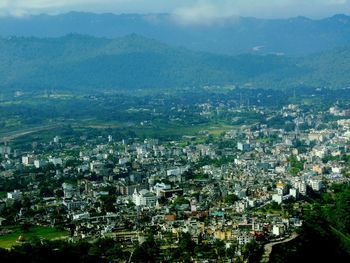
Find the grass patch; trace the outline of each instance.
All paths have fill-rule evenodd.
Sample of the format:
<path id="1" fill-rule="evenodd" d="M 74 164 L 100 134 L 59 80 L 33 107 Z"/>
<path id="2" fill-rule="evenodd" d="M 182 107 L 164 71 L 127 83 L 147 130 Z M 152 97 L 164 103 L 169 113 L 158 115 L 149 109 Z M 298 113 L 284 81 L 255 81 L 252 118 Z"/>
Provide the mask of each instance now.
<path id="1" fill-rule="evenodd" d="M 12 233 L 1 236 L 0 237 L 0 247 L 3 248 L 8 249 L 16 245 L 21 244 L 17 242 L 19 236 L 24 236 L 26 242 L 27 241 L 31 241 L 29 240 L 40 238 L 38 239 L 52 240 L 57 239 L 64 238 L 68 236 L 68 232 L 49 227 L 42 227 L 38 226 L 32 227 L 27 231 L 23 231 L 19 226 L 14 226 L 10 227 L 2 228 L 4 229 L 8 229 L 14 231 Z"/>

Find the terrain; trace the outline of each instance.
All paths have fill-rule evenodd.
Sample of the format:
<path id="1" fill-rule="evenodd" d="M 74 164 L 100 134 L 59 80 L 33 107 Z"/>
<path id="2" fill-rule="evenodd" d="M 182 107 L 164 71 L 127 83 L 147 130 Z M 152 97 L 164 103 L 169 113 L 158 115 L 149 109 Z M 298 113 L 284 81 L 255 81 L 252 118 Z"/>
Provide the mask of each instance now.
<path id="1" fill-rule="evenodd" d="M 260 55 L 244 54 L 235 56 L 221 55 L 193 51 L 183 48 L 172 47 L 154 40 L 133 34 L 125 37 L 113 39 L 91 37 L 82 35 L 71 34 L 60 38 L 35 38 L 13 37 L 0 39 L 0 72 L 2 92 L 10 91 L 37 90 L 81 90 L 85 91 L 99 90 L 142 89 L 177 88 L 211 86 L 241 86 L 251 88 L 276 88 L 281 89 L 307 86 L 312 87 L 344 88 L 350 86 L 347 76 L 350 72 L 350 48 L 341 48 L 301 58 L 294 58 L 277 55 Z"/>
<path id="2" fill-rule="evenodd" d="M 341 14 L 319 20 L 315 20 L 304 17 L 299 17 L 284 19 L 261 19 L 249 17 L 234 17 L 203 23 L 189 23 L 176 15 L 166 14 L 123 14 L 119 15 L 113 14 L 99 14 L 75 12 L 58 15 L 42 15 L 23 17 L 0 17 L 0 35 L 5 37 L 14 36 L 60 37 L 70 33 L 87 34 L 93 36 L 115 38 L 134 33 L 175 46 L 182 46 L 193 50 L 233 55 L 251 52 L 264 54 L 271 53 L 285 53 L 286 55 L 299 56 L 323 51 L 348 44 L 350 40 L 350 17 Z"/>

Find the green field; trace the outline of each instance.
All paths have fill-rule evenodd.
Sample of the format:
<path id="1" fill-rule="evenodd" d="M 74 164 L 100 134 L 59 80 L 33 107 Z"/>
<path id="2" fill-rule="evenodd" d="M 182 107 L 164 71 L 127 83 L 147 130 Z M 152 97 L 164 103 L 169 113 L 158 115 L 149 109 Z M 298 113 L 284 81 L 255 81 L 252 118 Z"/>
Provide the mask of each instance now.
<path id="1" fill-rule="evenodd" d="M 0 248 L 4 248 L 8 249 L 15 245 L 21 244 L 17 242 L 18 237 L 22 235 L 25 239 L 25 241 L 30 241 L 31 239 L 35 239 L 39 238 L 40 239 L 51 240 L 64 238 L 68 236 L 68 232 L 66 231 L 61 231 L 54 228 L 46 227 L 33 227 L 26 231 L 21 230 L 21 228 L 17 226 L 13 226 L 11 227 L 7 227 L 4 229 L 9 229 L 14 231 L 13 233 L 1 236 L 0 237 Z"/>

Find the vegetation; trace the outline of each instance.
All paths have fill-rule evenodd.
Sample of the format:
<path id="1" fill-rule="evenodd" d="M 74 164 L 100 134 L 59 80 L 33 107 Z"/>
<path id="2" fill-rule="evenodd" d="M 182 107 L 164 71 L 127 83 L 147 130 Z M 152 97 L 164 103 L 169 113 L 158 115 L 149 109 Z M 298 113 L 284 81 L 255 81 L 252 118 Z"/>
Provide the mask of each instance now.
<path id="1" fill-rule="evenodd" d="M 2 80 L 2 92 L 18 90 L 19 86 L 23 90 L 61 90 L 99 90 L 167 88 L 181 88 L 194 86 L 198 87 L 208 85 L 244 85 L 248 83 L 252 87 L 268 88 L 295 87 L 320 87 L 343 88 L 350 85 L 346 76 L 350 69 L 348 68 L 349 48 L 327 52 L 322 54 L 300 59 L 274 55 L 251 55 L 227 56 L 196 52 L 180 48 L 173 48 L 155 41 L 135 35 L 114 39 L 97 38 L 79 35 L 69 35 L 64 37 L 54 39 L 46 38 L 18 38 L 0 39 L 0 76 Z M 9 118 L 9 122 L 16 121 Z"/>
<path id="2" fill-rule="evenodd" d="M 336 15 L 332 17 L 321 19 L 310 19 L 302 16 L 285 19 L 262 19 L 250 17 L 233 17 L 232 21 L 228 18 L 221 21 L 217 24 L 197 23 L 193 26 L 189 25 L 184 26 L 180 18 L 180 22 L 171 14 L 124 14 L 118 15 L 110 13 L 102 14 L 71 12 L 66 14 L 54 15 L 47 15 L 43 14 L 28 17 L 24 20 L 20 17 L 0 16 L 0 35 L 5 36 L 36 36 L 40 37 L 59 36 L 74 32 L 112 38 L 136 32 L 141 35 L 154 38 L 172 45 L 183 46 L 195 50 L 208 51 L 223 54 L 238 54 L 252 52 L 259 54 L 281 52 L 288 55 L 301 55 L 313 53 L 348 44 L 350 40 L 348 28 L 349 16 L 343 15 Z M 91 21 L 98 21 L 98 23 L 91 23 Z M 252 51 L 253 46 L 257 48 Z"/>
<path id="3" fill-rule="evenodd" d="M 311 203 L 311 209 L 305 211 L 305 221 L 299 237 L 292 241 L 284 244 L 278 245 L 274 247 L 271 255 L 270 262 L 348 262 L 350 259 L 350 185 L 336 185 L 331 192 L 322 194 L 314 198 Z"/>
<path id="4" fill-rule="evenodd" d="M 102 239 L 93 243 L 81 242 L 73 243 L 69 243 L 62 241 L 52 241 L 52 242 L 36 240 L 31 243 L 27 243 L 20 246 L 15 246 L 10 250 L 0 249 L 0 257 L 3 262 L 81 262 L 100 262 L 122 261 L 127 259 L 130 254 L 122 251 L 121 245 L 113 240 L 107 239 Z"/>
<path id="5" fill-rule="evenodd" d="M 68 237 L 68 232 L 48 227 L 23 227 L 14 226 L 10 227 L 2 228 L 2 230 L 6 230 L 13 231 L 9 234 L 1 235 L 0 238 L 0 248 L 4 248 L 8 249 L 14 246 L 19 245 L 18 238 L 21 236 L 23 236 L 25 242 L 32 242 L 36 240 L 53 240 Z"/>
<path id="6" fill-rule="evenodd" d="M 305 161 L 301 160 L 296 160 L 298 159 L 294 156 L 292 156 L 289 158 L 290 166 L 290 172 L 292 175 L 296 175 L 304 169 L 304 165 Z"/>

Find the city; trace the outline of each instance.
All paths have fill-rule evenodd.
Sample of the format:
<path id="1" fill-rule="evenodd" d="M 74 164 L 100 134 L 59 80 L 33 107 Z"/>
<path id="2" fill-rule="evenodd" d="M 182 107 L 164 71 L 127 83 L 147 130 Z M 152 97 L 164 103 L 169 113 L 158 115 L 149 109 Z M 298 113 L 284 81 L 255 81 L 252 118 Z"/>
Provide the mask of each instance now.
<path id="1" fill-rule="evenodd" d="M 180 257 L 184 260 L 225 259 L 245 260 L 257 253 L 267 262 L 270 252 L 266 246 L 296 238 L 305 219 L 305 214 L 313 205 L 313 199 L 323 193 L 332 192 L 332 185 L 348 185 L 350 168 L 349 142 L 350 138 L 349 104 L 336 102 L 324 111 L 313 111 L 303 105 L 289 104 L 280 107 L 270 106 L 241 105 L 231 101 L 237 107 L 228 107 L 224 99 L 221 103 L 210 101 L 206 103 L 193 102 L 191 112 L 213 121 L 213 116 L 231 119 L 231 123 L 239 123 L 239 117 L 228 117 L 225 112 L 253 116 L 251 124 L 233 125 L 222 130 L 213 127 L 190 134 L 168 139 L 128 136 L 117 138 L 103 130 L 105 135 L 80 134 L 71 128 L 71 135 L 55 135 L 55 129 L 43 132 L 53 135 L 39 141 L 31 139 L 25 143 L 3 142 L 0 148 L 1 160 L 1 191 L 3 197 L 0 203 L 1 225 L 6 226 L 1 232 L 0 245 L 10 246 L 31 241 L 32 235 L 30 229 L 52 229 L 52 240 L 63 240 L 69 242 L 92 241 L 106 238 L 119 241 L 118 256 L 127 261 L 129 257 L 136 261 L 140 253 L 168 261 Z M 155 256 L 141 245 L 154 241 L 159 250 Z M 158 110 L 151 100 L 141 107 L 155 107 L 150 113 L 169 118 L 163 113 L 156 114 Z M 178 112 L 185 111 L 189 105 L 179 105 L 172 110 Z M 135 126 L 153 125 L 151 120 L 144 120 Z M 187 253 L 181 253 L 184 245 L 191 248 Z M 20 229 L 11 226 L 20 225 Z"/>
<path id="2" fill-rule="evenodd" d="M 350 0 L 31 0 L 0 0 L 0 263 L 63 263 L 298 263 L 350 263 Z"/>

